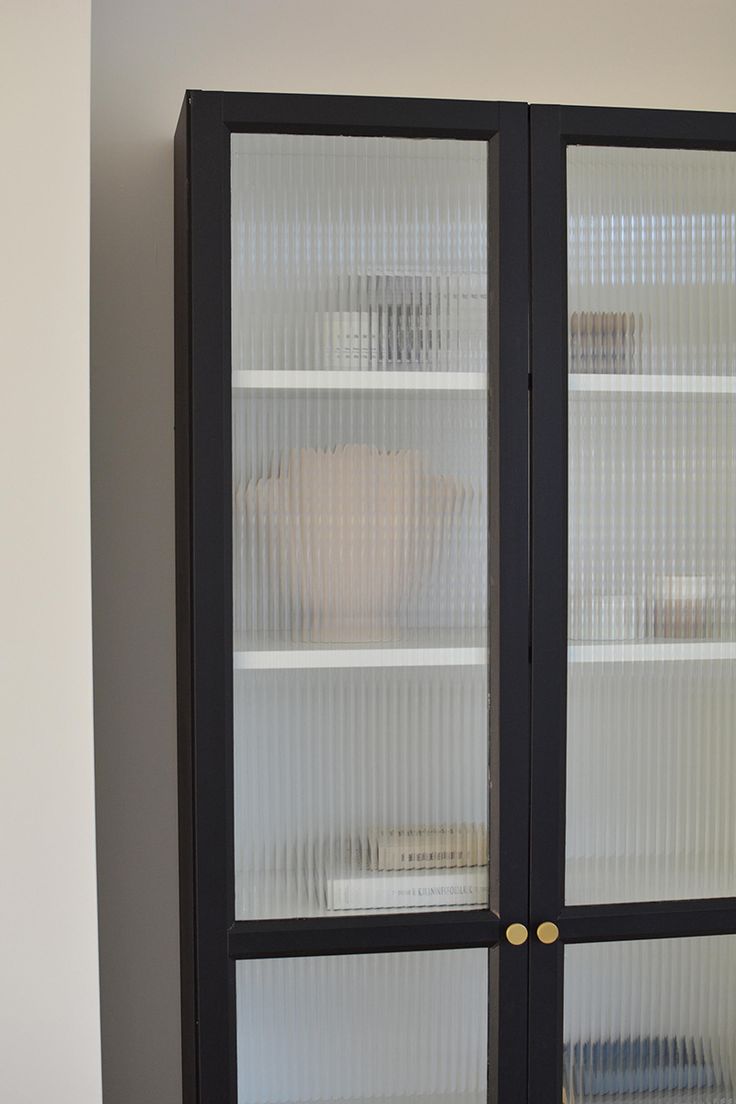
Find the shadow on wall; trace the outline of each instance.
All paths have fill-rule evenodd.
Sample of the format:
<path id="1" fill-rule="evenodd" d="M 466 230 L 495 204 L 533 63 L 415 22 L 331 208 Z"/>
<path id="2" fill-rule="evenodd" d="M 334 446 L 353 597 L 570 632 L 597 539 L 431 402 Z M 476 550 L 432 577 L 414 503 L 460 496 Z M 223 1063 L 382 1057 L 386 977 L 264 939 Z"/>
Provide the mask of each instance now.
<path id="1" fill-rule="evenodd" d="M 181 1100 L 179 1018 L 177 797 L 176 789 L 173 430 L 173 155 L 171 141 L 146 142 L 133 132 L 113 143 L 106 110 L 93 110 L 91 301 L 91 424 L 93 604 L 98 875 L 104 1104 L 177 1104 Z M 172 135 L 177 111 L 171 109 Z"/>

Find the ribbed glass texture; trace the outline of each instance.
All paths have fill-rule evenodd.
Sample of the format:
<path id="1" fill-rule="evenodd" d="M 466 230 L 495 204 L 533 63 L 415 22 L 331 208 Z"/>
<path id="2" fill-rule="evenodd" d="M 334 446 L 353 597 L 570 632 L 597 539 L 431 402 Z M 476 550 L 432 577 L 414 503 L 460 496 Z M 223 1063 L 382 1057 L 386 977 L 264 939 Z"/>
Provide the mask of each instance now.
<path id="1" fill-rule="evenodd" d="M 235 751 L 236 912 L 238 918 L 315 915 L 357 911 L 484 907 L 488 902 L 487 678 L 485 665 L 448 668 L 378 668 L 363 670 L 272 670 L 235 673 L 235 712 L 238 723 Z"/>
<path id="2" fill-rule="evenodd" d="M 724 152 L 573 147 L 568 150 L 569 455 L 567 849 L 566 900 L 573 903 L 722 896 L 736 893 L 736 806 L 730 798 L 735 785 L 736 675 L 736 154 Z"/>
<path id="3" fill-rule="evenodd" d="M 487 197 L 485 144 L 474 142 L 280 135 L 234 135 L 232 141 L 232 280 L 234 563 L 235 633 L 250 647 L 285 641 L 325 645 L 423 641 L 444 628 L 479 639 L 486 622 L 487 472 Z"/>
<path id="4" fill-rule="evenodd" d="M 619 1104 L 644 1104 L 647 1100 L 677 1104 L 732 1104 L 736 1087 L 736 935 L 566 946 L 565 953 L 564 1048 L 564 1085 L 567 1104 L 593 1104 L 614 1099 Z"/>
<path id="5" fill-rule="evenodd" d="M 486 372 L 487 183 L 485 142 L 307 135 L 238 134 L 232 136 L 232 362 L 234 371 L 399 371 Z"/>
<path id="6" fill-rule="evenodd" d="M 487 150 L 484 142 L 288 135 L 242 134 L 232 136 L 232 378 L 235 865 L 237 915 L 244 918 L 435 908 L 481 907 L 488 904 L 488 775 L 487 586 L 488 534 Z"/>
<path id="7" fill-rule="evenodd" d="M 233 398 L 234 524 L 234 625 L 237 648 L 270 648 L 285 645 L 484 645 L 487 614 L 486 395 L 324 393 L 257 395 L 242 392 Z"/>
<path id="8" fill-rule="evenodd" d="M 488 1030 L 488 952 L 482 948 L 443 951 L 244 961 L 236 965 L 237 1019 L 238 1104 L 293 1104 L 324 1101 L 388 1101 L 407 1098 L 428 1104 L 484 1104 L 487 1096 Z"/>
<path id="9" fill-rule="evenodd" d="M 568 294 L 571 372 L 671 374 L 733 376 L 736 318 L 736 152 L 573 146 L 567 150 L 568 220 Z"/>

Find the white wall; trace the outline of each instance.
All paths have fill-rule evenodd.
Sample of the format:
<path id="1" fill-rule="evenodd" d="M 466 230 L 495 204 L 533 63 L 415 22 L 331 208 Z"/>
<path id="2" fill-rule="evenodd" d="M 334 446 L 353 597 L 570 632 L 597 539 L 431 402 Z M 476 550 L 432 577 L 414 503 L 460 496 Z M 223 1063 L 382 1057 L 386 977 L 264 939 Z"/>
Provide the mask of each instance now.
<path id="1" fill-rule="evenodd" d="M 3 168 L 0 177 L 0 505 L 0 933 L 0 1097 L 13 1104 L 92 1104 L 101 1100 L 93 777 L 89 445 L 89 123 L 90 0 L 9 0 L 2 5 L 0 44 L 0 126 Z"/>
<path id="2" fill-rule="evenodd" d="M 172 1104 L 179 1101 L 173 521 L 173 401 L 172 134 L 186 87 L 483 98 L 736 110 L 736 72 L 733 61 L 736 14 L 732 0 L 562 0 L 444 0 L 308 0 L 96 0 L 93 15 L 92 291 L 93 515 L 96 711 L 105 1104 Z"/>

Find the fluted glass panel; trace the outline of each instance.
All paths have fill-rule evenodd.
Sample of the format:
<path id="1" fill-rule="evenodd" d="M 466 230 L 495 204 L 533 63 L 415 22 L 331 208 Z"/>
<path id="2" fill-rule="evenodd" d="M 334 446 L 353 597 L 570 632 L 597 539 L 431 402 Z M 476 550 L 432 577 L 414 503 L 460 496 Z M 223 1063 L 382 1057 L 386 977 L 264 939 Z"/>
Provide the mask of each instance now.
<path id="1" fill-rule="evenodd" d="M 566 889 L 568 902 L 583 903 L 713 897 L 733 893 L 736 882 L 736 801 L 736 748 L 733 701 L 736 670 L 734 661 L 657 661 L 578 663 L 571 665 L 568 686 L 568 820 Z"/>
<path id="2" fill-rule="evenodd" d="M 488 902 L 487 678 L 485 666 L 350 670 L 272 670 L 235 673 L 235 713 L 239 724 L 235 751 L 236 914 L 240 918 L 313 915 L 357 911 L 484 907 Z"/>
<path id="3" fill-rule="evenodd" d="M 736 316 L 736 152 L 573 146 L 567 152 L 568 202 L 568 294 L 571 372 L 631 373 L 733 376 Z"/>
<path id="4" fill-rule="evenodd" d="M 486 144 L 481 142 L 306 135 L 237 134 L 232 137 L 232 253 L 233 371 L 331 371 L 486 372 Z"/>
<path id="5" fill-rule="evenodd" d="M 312 393 L 275 396 L 237 394 L 233 404 L 234 520 L 234 625 L 237 647 L 276 647 L 282 644 L 425 644 L 484 645 L 487 614 L 487 396 Z"/>
<path id="6" fill-rule="evenodd" d="M 564 1086 L 567 1104 L 593 1104 L 614 1099 L 620 1104 L 732 1104 L 736 1087 L 736 935 L 566 946 L 565 952 L 564 1045 Z"/>
<path id="7" fill-rule="evenodd" d="M 232 392 L 235 866 L 237 916 L 245 918 L 488 905 L 488 533 L 487 150 L 484 142 L 238 133 L 232 137 Z"/>
<path id="8" fill-rule="evenodd" d="M 484 1104 L 487 1097 L 488 1029 L 488 951 L 480 949 L 243 961 L 236 965 L 237 1019 L 238 1104 L 290 1104 L 325 1101 L 388 1101 L 407 1098 L 428 1104 Z"/>
<path id="9" fill-rule="evenodd" d="M 571 146 L 568 153 L 569 420 L 567 902 L 576 903 L 730 895 L 736 893 L 736 812 L 729 798 L 736 782 L 734 750 L 736 667 L 736 153 Z"/>

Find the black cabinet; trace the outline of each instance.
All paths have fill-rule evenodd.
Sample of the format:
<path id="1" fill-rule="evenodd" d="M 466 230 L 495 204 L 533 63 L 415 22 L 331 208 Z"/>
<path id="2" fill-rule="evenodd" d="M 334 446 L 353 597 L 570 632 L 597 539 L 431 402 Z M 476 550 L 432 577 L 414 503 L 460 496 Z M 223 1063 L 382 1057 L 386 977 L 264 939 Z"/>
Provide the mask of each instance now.
<path id="1" fill-rule="evenodd" d="M 432 1100 L 597 1104 L 597 1098 L 732 1101 L 736 1074 L 736 821 L 733 808 L 736 647 L 736 123 L 732 116 L 448 101 L 195 92 L 187 94 L 176 136 L 176 424 L 183 1025 L 187 1100 L 249 1104 L 408 1097 Z"/>

